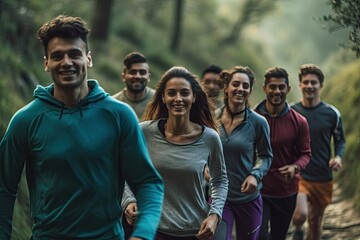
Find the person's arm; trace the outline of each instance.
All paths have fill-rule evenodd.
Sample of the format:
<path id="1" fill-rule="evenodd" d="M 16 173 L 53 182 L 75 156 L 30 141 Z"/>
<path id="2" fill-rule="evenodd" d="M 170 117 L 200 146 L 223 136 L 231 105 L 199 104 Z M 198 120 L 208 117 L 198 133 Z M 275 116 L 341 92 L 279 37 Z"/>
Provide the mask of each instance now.
<path id="1" fill-rule="evenodd" d="M 124 209 L 124 216 L 122 217 L 125 217 L 127 222 L 131 225 L 134 225 L 138 212 L 137 208 L 136 199 L 134 195 L 130 189 L 127 183 L 125 181 L 125 186 L 123 195 L 121 203 L 122 209 Z"/>
<path id="2" fill-rule="evenodd" d="M 248 178 L 253 176 L 257 181 L 258 184 L 262 179 L 269 169 L 272 161 L 273 156 L 270 141 L 270 129 L 268 124 L 265 118 L 261 116 L 255 130 L 256 132 L 256 158 L 254 166 L 252 169 Z"/>
<path id="3" fill-rule="evenodd" d="M 345 136 L 342 123 L 342 119 L 341 118 L 340 113 L 337 113 L 337 123 L 333 132 L 334 142 L 333 140 L 334 145 L 334 149 L 335 157 L 329 160 L 329 167 L 336 171 L 341 169 L 342 167 L 342 157 L 345 151 L 345 145 L 346 141 L 345 140 Z"/>
<path id="4" fill-rule="evenodd" d="M 305 118 L 303 118 L 299 125 L 298 134 L 296 142 L 297 161 L 296 159 L 295 163 L 297 172 L 305 168 L 309 162 L 311 158 L 311 156 L 310 133 L 308 124 Z"/>
<path id="5" fill-rule="evenodd" d="M 12 221 L 14 205 L 17 194 L 18 186 L 23 168 L 27 150 L 23 140 L 25 135 L 20 124 L 16 124 L 17 120 L 13 118 L 9 125 L 9 127 L 4 136 L 0 144 L 0 239 L 11 239 L 12 225 Z"/>
<path id="6" fill-rule="evenodd" d="M 120 156 L 122 163 L 122 173 L 131 190 L 134 194 L 137 202 L 138 212 L 134 231 L 131 236 L 143 239 L 153 239 L 155 235 L 157 227 L 159 223 L 161 213 L 163 197 L 164 192 L 162 179 L 154 167 L 150 159 L 149 153 L 148 153 L 144 136 L 138 124 L 135 114 L 129 110 L 126 116 L 122 117 L 120 143 L 119 149 L 121 149 Z"/>
<path id="7" fill-rule="evenodd" d="M 218 215 L 220 222 L 221 218 L 223 209 L 227 196 L 228 190 L 228 180 L 223 152 L 222 144 L 219 136 L 215 132 L 211 139 L 212 146 L 209 144 L 210 151 L 210 155 L 208 160 L 208 164 L 210 179 L 210 189 L 212 202 L 211 203 L 211 207 L 208 215 L 214 214 Z"/>

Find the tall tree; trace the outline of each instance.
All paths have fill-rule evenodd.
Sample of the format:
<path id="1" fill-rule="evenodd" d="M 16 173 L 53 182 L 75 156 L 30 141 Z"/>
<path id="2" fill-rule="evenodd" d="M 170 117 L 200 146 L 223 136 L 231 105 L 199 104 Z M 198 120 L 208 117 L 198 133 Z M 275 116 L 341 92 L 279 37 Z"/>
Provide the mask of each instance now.
<path id="1" fill-rule="evenodd" d="M 180 42 L 182 26 L 183 12 L 184 7 L 185 3 L 185 0 L 176 0 L 175 4 L 174 13 L 174 24 L 172 37 L 171 41 L 170 50 L 174 52 L 178 49 Z"/>
<path id="2" fill-rule="evenodd" d="M 245 0 L 245 2 L 244 3 L 239 5 L 240 8 L 238 12 L 239 14 L 237 20 L 234 25 L 230 33 L 224 40 L 225 43 L 231 43 L 235 42 L 239 39 L 240 39 L 242 31 L 245 27 L 245 26 L 249 24 L 253 18 L 257 17 L 261 15 L 264 15 L 269 12 L 273 9 L 275 5 L 273 1 L 269 0 Z"/>
<path id="3" fill-rule="evenodd" d="M 92 22 L 92 38 L 96 40 L 101 40 L 99 41 L 107 40 L 109 35 L 109 31 L 111 20 L 111 11 L 113 4 L 113 0 L 96 0 Z"/>
<path id="4" fill-rule="evenodd" d="M 332 32 L 342 28 L 346 28 L 350 29 L 348 36 L 349 44 L 346 45 L 351 48 L 351 50 L 355 52 L 357 57 L 360 57 L 360 0 L 329 0 L 328 3 L 331 7 L 334 13 L 326 16 L 324 16 L 322 20 L 328 24 L 327 29 Z"/>

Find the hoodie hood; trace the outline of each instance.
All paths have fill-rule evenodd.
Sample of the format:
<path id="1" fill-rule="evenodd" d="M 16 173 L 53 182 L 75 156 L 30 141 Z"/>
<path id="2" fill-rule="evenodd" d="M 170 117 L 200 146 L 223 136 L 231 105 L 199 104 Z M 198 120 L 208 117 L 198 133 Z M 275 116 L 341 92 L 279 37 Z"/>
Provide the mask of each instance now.
<path id="1" fill-rule="evenodd" d="M 263 100 L 262 102 L 258 104 L 255 108 L 255 111 L 262 114 L 262 115 L 266 115 L 271 117 L 268 112 L 266 108 L 266 100 Z M 285 102 L 285 105 L 283 109 L 279 114 L 278 116 L 280 117 L 285 115 L 289 112 L 290 108 L 287 102 Z"/>
<path id="2" fill-rule="evenodd" d="M 59 109 L 59 119 L 61 119 L 63 114 L 68 112 L 72 113 L 78 111 L 82 118 L 82 112 L 84 107 L 86 107 L 92 103 L 96 102 L 105 98 L 110 95 L 101 88 L 96 80 L 86 80 L 90 91 L 88 95 L 82 99 L 80 101 L 77 105 L 71 108 L 67 107 L 64 103 L 60 101 L 53 96 L 54 90 L 54 86 L 53 82 L 51 85 L 45 87 L 40 85 L 37 86 L 34 92 L 34 98 L 46 102 L 50 108 Z"/>

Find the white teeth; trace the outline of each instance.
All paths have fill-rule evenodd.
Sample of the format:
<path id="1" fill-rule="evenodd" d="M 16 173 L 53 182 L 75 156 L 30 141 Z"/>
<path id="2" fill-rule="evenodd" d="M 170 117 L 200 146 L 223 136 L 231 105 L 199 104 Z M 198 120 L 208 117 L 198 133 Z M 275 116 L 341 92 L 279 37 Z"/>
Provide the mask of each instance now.
<path id="1" fill-rule="evenodd" d="M 75 73 L 75 71 L 61 71 L 60 74 L 65 75 L 70 75 Z"/>

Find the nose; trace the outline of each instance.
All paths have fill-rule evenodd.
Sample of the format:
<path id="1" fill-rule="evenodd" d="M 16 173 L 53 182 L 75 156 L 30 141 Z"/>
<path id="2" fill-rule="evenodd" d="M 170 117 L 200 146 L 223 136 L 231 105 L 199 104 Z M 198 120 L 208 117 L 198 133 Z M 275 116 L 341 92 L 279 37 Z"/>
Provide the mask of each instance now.
<path id="1" fill-rule="evenodd" d="M 280 93 L 281 92 L 279 87 L 277 87 L 279 86 L 275 87 L 274 92 L 275 93 Z"/>
<path id="2" fill-rule="evenodd" d="M 139 71 L 136 71 L 135 76 L 137 78 L 141 78 L 141 75 Z"/>
<path id="3" fill-rule="evenodd" d="M 72 65 L 72 61 L 70 57 L 66 54 L 65 53 L 62 63 L 62 65 L 69 66 L 67 65 Z"/>
<path id="4" fill-rule="evenodd" d="M 181 101 L 182 100 L 180 92 L 179 94 L 178 92 L 175 96 L 175 101 Z"/>

